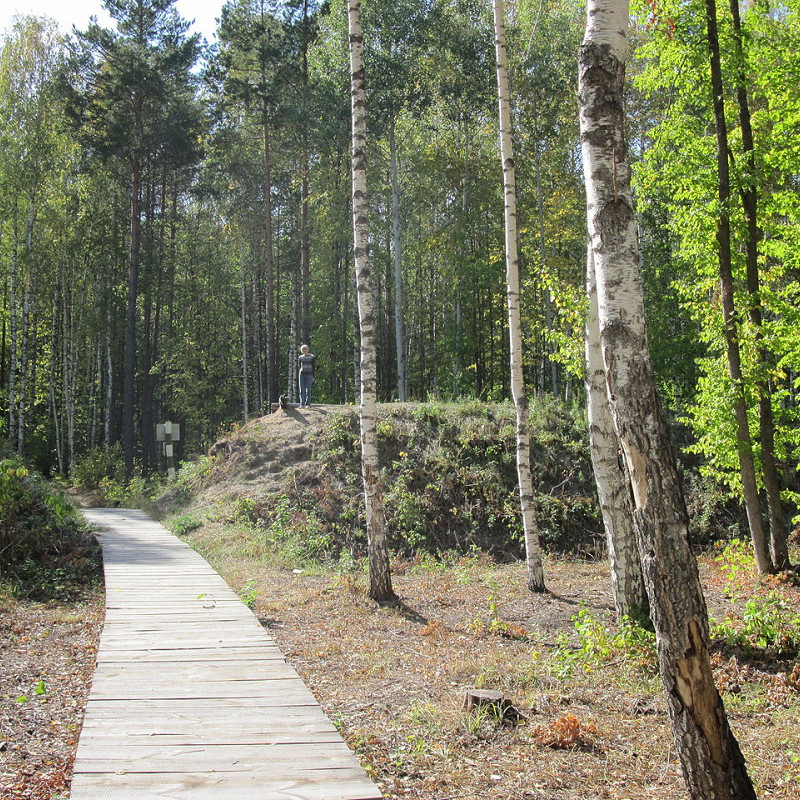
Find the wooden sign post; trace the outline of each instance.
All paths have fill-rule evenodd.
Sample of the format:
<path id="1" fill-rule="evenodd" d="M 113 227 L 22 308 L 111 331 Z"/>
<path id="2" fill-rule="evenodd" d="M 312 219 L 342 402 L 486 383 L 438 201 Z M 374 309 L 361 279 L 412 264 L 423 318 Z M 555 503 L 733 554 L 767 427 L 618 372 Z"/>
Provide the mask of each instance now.
<path id="1" fill-rule="evenodd" d="M 167 475 L 170 480 L 174 479 L 175 475 L 174 460 L 174 450 L 173 443 L 180 440 L 180 424 L 168 421 L 156 425 L 156 431 L 157 441 L 163 442 L 164 452 L 167 463 Z"/>

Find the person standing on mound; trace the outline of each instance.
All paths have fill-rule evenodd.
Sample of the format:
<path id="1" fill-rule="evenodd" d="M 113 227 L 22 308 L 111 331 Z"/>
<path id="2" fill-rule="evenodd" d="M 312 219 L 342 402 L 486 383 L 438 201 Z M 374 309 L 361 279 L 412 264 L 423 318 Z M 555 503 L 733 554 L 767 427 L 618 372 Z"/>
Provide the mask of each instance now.
<path id="1" fill-rule="evenodd" d="M 300 406 L 305 407 L 309 406 L 311 402 L 311 389 L 315 381 L 315 356 L 311 353 L 308 345 L 303 344 L 300 349 L 300 354 L 298 357 L 298 374 Z"/>

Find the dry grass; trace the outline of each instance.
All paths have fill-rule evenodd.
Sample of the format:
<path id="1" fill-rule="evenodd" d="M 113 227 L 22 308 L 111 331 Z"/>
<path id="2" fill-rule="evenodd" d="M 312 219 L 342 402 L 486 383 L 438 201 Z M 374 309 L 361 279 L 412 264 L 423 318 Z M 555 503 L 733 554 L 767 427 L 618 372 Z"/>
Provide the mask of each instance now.
<path id="1" fill-rule="evenodd" d="M 364 574 L 278 569 L 264 552 L 256 554 L 215 527 L 195 532 L 195 543 L 236 587 L 247 585 L 255 610 L 389 798 L 484 800 L 567 800 L 611 798 L 615 800 L 676 800 L 687 796 L 673 749 L 659 682 L 655 675 L 618 650 L 577 665 L 563 655 L 576 640 L 573 616 L 584 607 L 601 628 L 613 628 L 607 569 L 603 564 L 550 559 L 545 566 L 550 593 L 533 597 L 526 591 L 521 565 L 496 566 L 474 557 L 442 568 L 431 562 L 395 565 L 394 586 L 401 601 L 380 607 L 368 599 Z M 775 662 L 750 669 L 725 657 L 718 657 L 719 685 L 731 687 L 731 670 L 739 688 L 725 694 L 727 709 L 761 799 L 794 800 L 800 795 L 800 749 L 796 729 L 800 690 L 774 676 L 792 672 L 792 662 Z M 461 709 L 465 690 L 477 687 L 501 690 L 526 717 L 519 725 L 505 725 L 486 712 L 468 713 Z M 725 593 L 731 587 L 711 558 L 702 565 L 711 610 L 717 616 L 730 605 Z M 738 575 L 743 591 L 757 591 L 754 579 Z M 797 607 L 798 591 L 788 586 L 781 588 Z"/>

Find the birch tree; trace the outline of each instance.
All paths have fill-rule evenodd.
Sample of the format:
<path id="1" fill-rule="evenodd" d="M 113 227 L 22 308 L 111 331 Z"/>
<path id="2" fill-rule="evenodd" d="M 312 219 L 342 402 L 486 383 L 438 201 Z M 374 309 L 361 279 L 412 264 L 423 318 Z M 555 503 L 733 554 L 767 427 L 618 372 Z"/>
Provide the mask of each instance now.
<path id="1" fill-rule="evenodd" d="M 348 0 L 348 12 L 352 129 L 352 210 L 355 266 L 360 339 L 360 419 L 363 479 L 370 567 L 370 597 L 377 601 L 386 601 L 394 597 L 391 581 L 385 526 L 382 488 L 379 470 L 376 423 L 376 388 L 377 379 L 372 277 L 368 248 L 368 211 L 366 157 L 366 120 L 364 50 L 360 0 Z"/>
<path id="2" fill-rule="evenodd" d="M 630 500 L 630 484 L 620 457 L 620 450 L 606 390 L 603 359 L 601 350 L 596 279 L 593 252 L 589 247 L 587 255 L 587 294 L 589 301 L 585 336 L 586 364 L 585 376 L 591 459 L 606 538 L 615 607 L 619 620 L 626 616 L 641 622 L 649 620 L 649 609 L 634 531 L 634 524 Z"/>
<path id="3" fill-rule="evenodd" d="M 523 368 L 516 202 L 515 170 L 512 143 L 509 86 L 507 70 L 503 0 L 493 0 L 501 159 L 503 171 L 507 299 L 510 348 L 511 387 L 516 413 L 516 462 L 525 544 L 528 589 L 533 592 L 544 592 L 545 588 L 538 528 L 535 516 L 530 460 L 530 417 L 528 396 L 525 389 Z"/>
<path id="4" fill-rule="evenodd" d="M 659 670 L 667 698 L 674 743 L 681 762 L 688 793 L 695 800 L 756 798 L 737 742 L 730 729 L 721 698 L 715 686 L 708 653 L 708 618 L 696 562 L 688 540 L 688 518 L 675 458 L 656 393 L 646 334 L 637 235 L 624 130 L 623 91 L 629 9 L 627 0 L 589 0 L 585 36 L 579 52 L 579 101 L 582 155 L 586 182 L 588 233 L 597 279 L 599 328 L 605 380 L 615 427 L 631 483 L 634 522 L 657 641 Z"/>

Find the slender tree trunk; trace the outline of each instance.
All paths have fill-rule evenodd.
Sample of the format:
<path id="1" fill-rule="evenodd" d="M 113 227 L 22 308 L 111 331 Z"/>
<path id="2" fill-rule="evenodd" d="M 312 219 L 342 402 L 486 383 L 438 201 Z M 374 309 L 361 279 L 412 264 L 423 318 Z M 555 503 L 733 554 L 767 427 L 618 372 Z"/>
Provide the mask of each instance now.
<path id="1" fill-rule="evenodd" d="M 607 394 L 603 359 L 601 350 L 597 292 L 593 252 L 589 247 L 587 259 L 587 293 L 589 301 L 586 328 L 586 394 L 592 464 L 606 536 L 614 601 L 618 619 L 628 616 L 641 624 L 649 623 L 649 607 L 635 534 L 635 529 L 630 499 L 631 486 L 621 459 L 620 445 L 616 433 Z"/>
<path id="2" fill-rule="evenodd" d="M 363 36 L 360 12 L 360 0 L 348 0 L 349 45 L 351 80 L 352 144 L 352 187 L 354 254 L 361 349 L 360 368 L 360 417 L 362 456 L 362 473 L 365 495 L 370 571 L 370 597 L 377 601 L 386 601 L 394 598 L 391 580 L 378 456 L 376 424 L 376 358 L 372 279 L 368 248 L 368 210 L 366 160 L 366 122 L 365 77 L 363 54 Z"/>
<path id="3" fill-rule="evenodd" d="M 139 158 L 135 155 L 132 170 L 129 258 L 124 365 L 123 446 L 126 478 L 130 479 L 133 475 L 135 438 L 135 389 L 136 355 L 136 328 L 139 266 L 141 233 L 141 164 Z"/>
<path id="4" fill-rule="evenodd" d="M 749 317 L 754 330 L 759 377 L 756 382 L 759 404 L 761 456 L 769 519 L 769 542 L 772 565 L 777 571 L 791 568 L 788 550 L 786 522 L 780 494 L 780 483 L 775 452 L 775 425 L 768 380 L 771 358 L 763 339 L 763 316 L 758 258 L 761 233 L 758 223 L 758 194 L 756 178 L 755 149 L 745 71 L 745 56 L 742 41 L 742 29 L 738 0 L 731 0 L 730 4 L 737 61 L 739 68 L 736 76 L 738 105 L 743 149 L 745 154 L 748 181 L 740 191 L 747 227 L 746 257 Z"/>
<path id="5" fill-rule="evenodd" d="M 730 186 L 727 132 L 724 109 L 724 99 L 716 15 L 716 0 L 706 0 L 706 11 L 713 109 L 717 144 L 718 197 L 719 207 L 716 233 L 720 274 L 721 296 L 728 368 L 734 391 L 734 411 L 737 433 L 737 447 L 744 500 L 758 571 L 765 574 L 774 571 L 764 530 L 745 397 L 733 283 L 730 222 Z"/>
<path id="6" fill-rule="evenodd" d="M 111 299 L 109 296 L 106 323 L 105 346 L 106 368 L 105 399 L 104 440 L 106 448 L 110 448 L 112 444 L 112 423 L 114 388 L 114 374 L 112 352 L 111 329 Z"/>
<path id="7" fill-rule="evenodd" d="M 581 141 L 587 196 L 587 220 L 597 280 L 600 337 L 608 397 L 631 483 L 636 532 L 657 641 L 659 668 L 667 699 L 675 748 L 682 764 L 687 790 L 693 800 L 754 800 L 755 796 L 737 741 L 730 730 L 722 701 L 715 686 L 708 651 L 708 621 L 696 561 L 689 545 L 687 513 L 674 454 L 656 392 L 646 335 L 643 294 L 624 128 L 623 93 L 629 11 L 627 0 L 588 0 L 586 33 L 579 54 L 579 98 Z"/>
<path id="8" fill-rule="evenodd" d="M 12 217 L 13 215 L 12 232 L 9 302 L 10 314 L 10 352 L 8 382 L 8 431 L 7 435 L 10 448 L 15 446 L 16 420 L 16 395 L 18 352 L 18 337 L 17 298 L 19 275 L 19 241 L 18 218 L 18 203 L 16 195 L 13 200 Z"/>
<path id="9" fill-rule="evenodd" d="M 53 292 L 50 357 L 49 396 L 59 475 L 65 475 L 65 464 L 62 439 L 61 416 L 59 412 L 56 395 L 56 380 L 58 364 L 57 356 L 58 350 L 58 339 L 57 335 L 59 311 L 59 298 L 61 294 L 61 282 L 60 277 L 56 282 Z"/>
<path id="10" fill-rule="evenodd" d="M 290 321 L 289 340 L 286 353 L 287 357 L 287 400 L 292 403 L 298 400 L 299 393 L 297 360 L 300 344 L 298 340 L 298 294 L 302 294 L 301 289 L 298 285 L 298 274 L 294 270 L 290 282 Z M 302 307 L 302 297 L 299 303 Z M 307 343 L 304 338 L 303 343 Z"/>
<path id="11" fill-rule="evenodd" d="M 453 391 L 457 397 L 461 391 L 465 352 L 464 343 L 463 302 L 464 292 L 464 271 L 463 266 L 458 271 L 455 301 L 455 320 L 456 340 L 454 348 L 454 360 Z M 468 255 L 467 240 L 468 199 L 469 129 L 469 122 L 464 115 L 463 119 L 464 135 L 464 160 L 461 181 L 461 210 L 463 225 L 462 234 L 458 237 L 460 261 L 462 265 L 466 264 Z"/>
<path id="12" fill-rule="evenodd" d="M 4 291 L 2 295 L 3 302 L 2 317 L 2 330 L 0 334 L 0 386 L 6 386 L 8 377 L 7 368 L 7 317 L 9 312 L 8 303 L 9 284 L 7 275 L 4 281 Z M 2 242 L 2 236 L 0 236 L 0 242 Z"/>
<path id="13" fill-rule="evenodd" d="M 26 426 L 26 419 L 28 398 L 29 352 L 31 325 L 31 280 L 29 274 L 25 279 L 25 289 L 23 297 L 22 318 L 22 334 L 20 354 L 20 370 L 17 421 L 18 426 L 17 435 L 16 452 L 22 454 L 24 449 Z"/>
<path id="14" fill-rule="evenodd" d="M 75 459 L 74 435 L 75 427 L 75 389 L 74 385 L 75 375 L 74 352 L 72 342 L 74 330 L 73 320 L 74 316 L 74 300 L 75 288 L 72 284 L 72 275 L 66 273 L 62 288 L 61 327 L 61 361 L 62 399 L 63 403 L 62 412 L 66 430 L 66 455 L 68 466 L 73 467 Z"/>
<path id="15" fill-rule="evenodd" d="M 392 248 L 394 272 L 395 295 L 394 300 L 397 385 L 398 400 L 404 403 L 406 399 L 406 350 L 404 312 L 404 297 L 401 240 L 400 203 L 395 122 L 393 117 L 389 130 L 391 202 L 392 236 Z"/>
<path id="16" fill-rule="evenodd" d="M 503 0 L 493 0 L 500 134 L 500 145 L 504 183 L 505 235 L 506 270 L 511 386 L 516 412 L 516 462 L 525 541 L 527 572 L 527 587 L 532 592 L 545 592 L 545 587 L 538 528 L 536 520 L 530 461 L 530 420 L 529 401 L 524 384 L 517 233 L 515 165 L 513 155 L 509 88 L 507 72 Z"/>
<path id="17" fill-rule="evenodd" d="M 264 223 L 266 274 L 266 299 L 265 303 L 266 329 L 266 390 L 265 407 L 269 410 L 271 403 L 277 400 L 277 367 L 276 338 L 275 273 L 273 239 L 272 204 L 271 198 L 272 184 L 272 164 L 270 148 L 270 136 L 268 108 L 265 99 L 263 111 L 263 142 L 265 214 Z"/>
<path id="18" fill-rule="evenodd" d="M 303 342 L 311 346 L 310 279 L 309 195 L 308 107 L 307 105 L 309 78 L 308 55 L 308 1 L 304 0 L 302 11 L 302 44 L 301 67 L 303 89 L 301 98 L 302 110 L 302 145 L 300 227 L 300 267 L 301 313 L 302 318 L 301 335 Z M 290 382 L 295 386 L 294 359 L 298 351 L 296 335 L 292 343 L 289 377 Z"/>
<path id="19" fill-rule="evenodd" d="M 249 400 L 249 386 L 248 337 L 246 293 L 246 260 L 244 254 L 244 249 L 242 246 L 240 257 L 240 311 L 242 351 L 242 399 L 243 419 L 244 423 L 248 422 L 250 417 Z"/>
<path id="20" fill-rule="evenodd" d="M 539 227 L 539 246 L 541 266 L 543 275 L 546 269 L 547 257 L 546 248 L 544 202 L 541 175 L 541 153 L 537 143 L 535 159 L 536 177 L 537 206 Z M 550 372 L 551 389 L 554 397 L 559 397 L 558 374 L 558 366 L 553 357 L 553 348 L 552 343 L 548 341 L 546 345 L 546 364 L 549 368 Z M 554 329 L 554 318 L 552 298 L 550 290 L 544 286 L 545 320 L 548 332 Z"/>
<path id="21" fill-rule="evenodd" d="M 311 345 L 310 304 L 310 254 L 309 231 L 309 161 L 308 152 L 304 149 L 302 156 L 301 200 L 300 205 L 300 275 L 301 309 L 302 322 L 301 326 L 303 343 Z M 293 345 L 293 358 L 298 349 Z"/>

